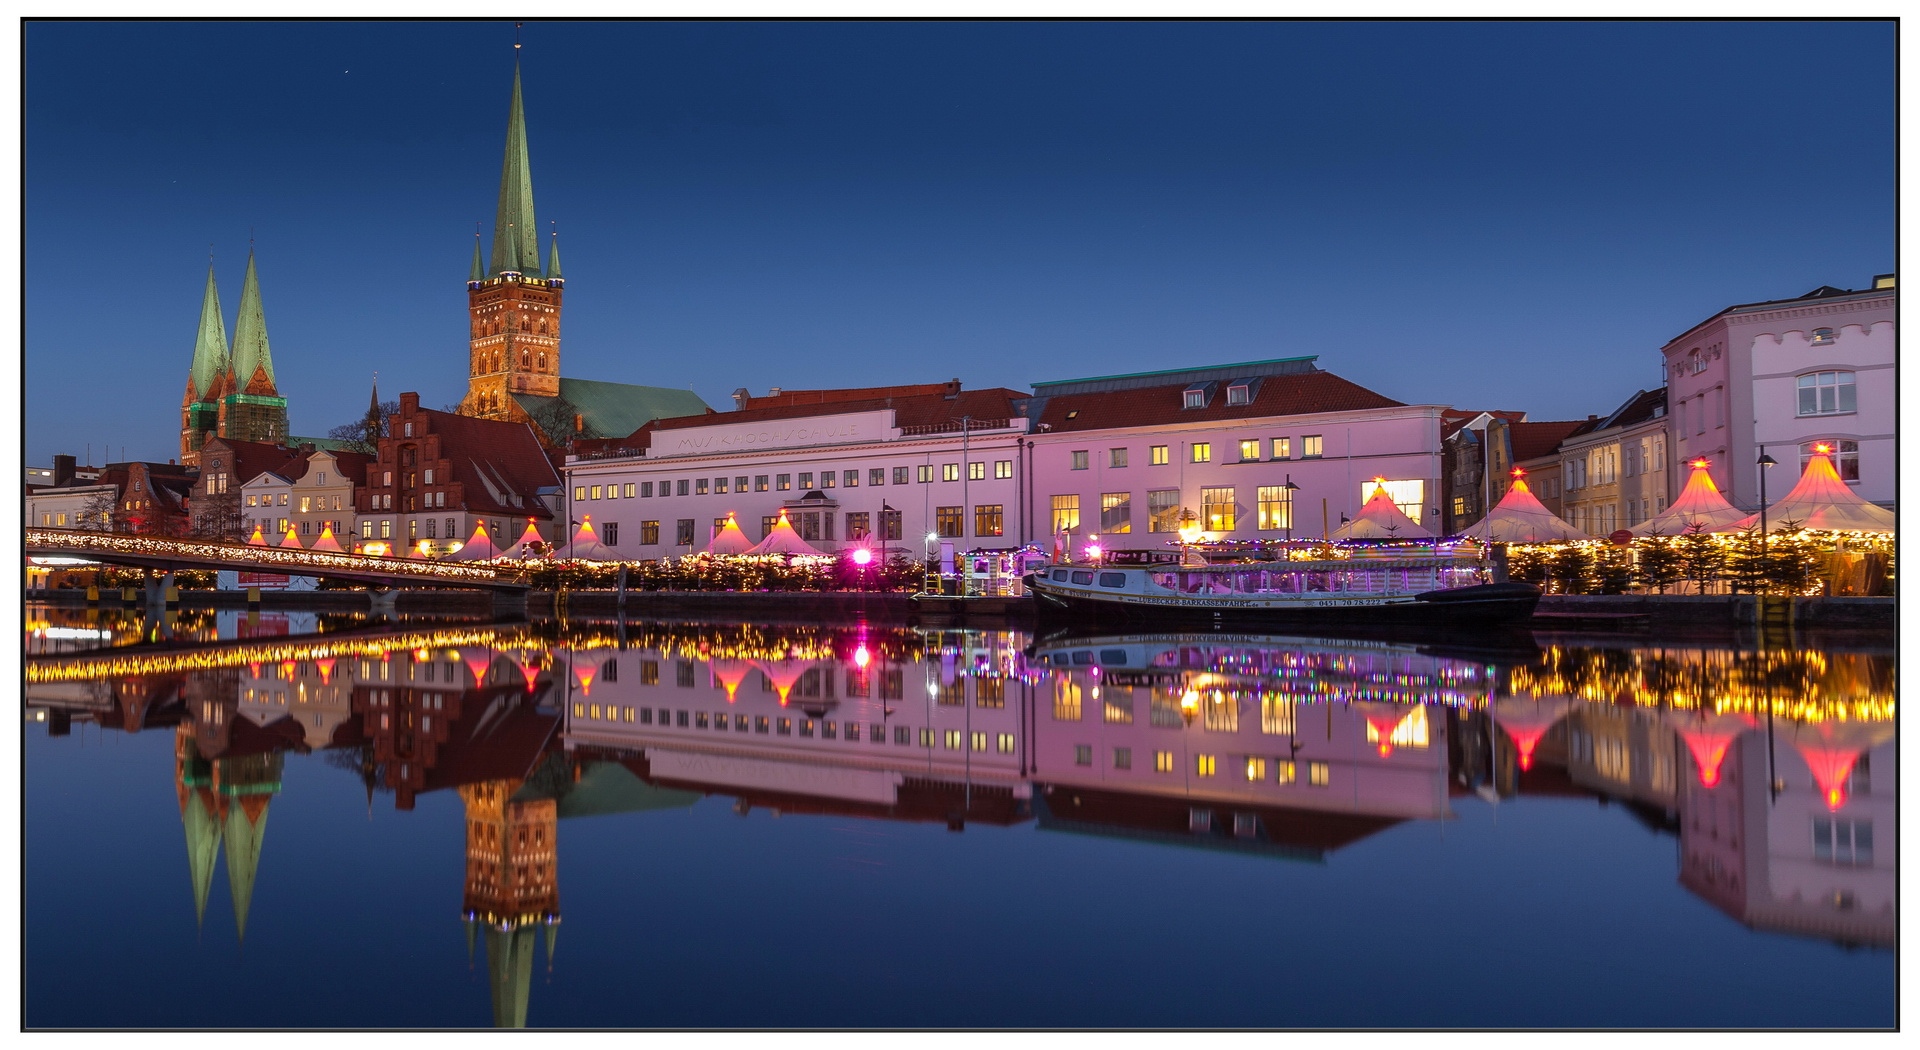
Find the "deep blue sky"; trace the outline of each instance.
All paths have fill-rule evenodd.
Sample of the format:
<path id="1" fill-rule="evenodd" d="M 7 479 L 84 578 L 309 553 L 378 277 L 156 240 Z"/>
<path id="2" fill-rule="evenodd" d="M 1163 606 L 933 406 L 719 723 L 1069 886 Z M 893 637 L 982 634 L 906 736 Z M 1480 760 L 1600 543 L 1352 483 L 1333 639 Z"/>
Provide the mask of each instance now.
<path id="1" fill-rule="evenodd" d="M 574 377 L 691 387 L 720 409 L 732 390 L 961 380 L 974 387 L 1312 353 L 1323 367 L 1402 401 L 1527 410 L 1538 420 L 1603 413 L 1659 378 L 1657 346 L 1725 305 L 1865 282 L 1894 268 L 1895 35 L 1892 23 L 983 23 L 534 23 L 524 29 L 525 83 L 537 217 L 559 222 L 567 287 L 562 371 Z M 510 23 L 41 23 L 25 27 L 27 460 L 108 443 L 137 459 L 177 455 L 178 403 L 190 358 L 209 242 L 213 242 L 229 330 L 254 229 L 269 333 L 295 434 L 319 434 L 364 412 L 370 374 L 439 408 L 465 393 L 465 277 L 476 219 L 491 233 L 512 64 Z"/>

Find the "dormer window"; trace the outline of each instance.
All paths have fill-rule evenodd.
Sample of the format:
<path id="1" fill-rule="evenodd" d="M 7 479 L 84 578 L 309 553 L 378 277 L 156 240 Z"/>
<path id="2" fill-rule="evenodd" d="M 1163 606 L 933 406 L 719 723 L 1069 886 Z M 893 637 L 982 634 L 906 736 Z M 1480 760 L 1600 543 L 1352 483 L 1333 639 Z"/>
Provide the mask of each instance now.
<path id="1" fill-rule="evenodd" d="M 1229 386 L 1227 392 L 1227 404 L 1231 406 L 1250 404 L 1251 399 L 1251 391 L 1249 385 L 1242 383 Z"/>
<path id="2" fill-rule="evenodd" d="M 1829 328 L 1818 328 L 1813 331 L 1811 345 L 1817 346 L 1832 345 L 1835 341 L 1834 329 Z"/>
<path id="3" fill-rule="evenodd" d="M 1203 385 L 1186 389 L 1183 393 L 1183 409 L 1198 409 L 1205 408 L 1207 403 L 1207 391 Z"/>

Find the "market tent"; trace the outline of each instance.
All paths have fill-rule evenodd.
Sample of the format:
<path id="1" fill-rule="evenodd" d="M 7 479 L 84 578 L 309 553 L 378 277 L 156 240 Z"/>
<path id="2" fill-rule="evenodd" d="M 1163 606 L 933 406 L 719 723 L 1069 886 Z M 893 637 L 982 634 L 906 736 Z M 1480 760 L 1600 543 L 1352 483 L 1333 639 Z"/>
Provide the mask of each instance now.
<path id="1" fill-rule="evenodd" d="M 332 533 L 330 524 L 323 527 L 323 531 L 311 549 L 318 551 L 344 552 Z"/>
<path id="2" fill-rule="evenodd" d="M 748 675 L 754 668 L 752 663 L 740 659 L 712 658 L 709 662 L 709 668 L 712 675 L 721 682 L 726 691 L 729 703 L 735 702 L 737 691 Z"/>
<path id="3" fill-rule="evenodd" d="M 303 544 L 301 543 L 293 526 L 290 524 L 284 537 L 278 546 L 285 548 L 300 549 L 305 549 Z"/>
<path id="4" fill-rule="evenodd" d="M 525 531 L 517 541 L 501 554 L 502 558 L 519 559 L 525 559 L 537 556 L 528 551 L 529 545 L 535 543 L 545 543 L 544 539 L 540 534 L 534 521 L 530 518 Z"/>
<path id="5" fill-rule="evenodd" d="M 1829 721 L 1797 728 L 1793 736 L 1792 745 L 1806 762 L 1821 790 L 1822 796 L 1830 810 L 1837 810 L 1847 802 L 1846 790 L 1848 778 L 1862 754 L 1892 739 L 1896 729 L 1895 722 Z"/>
<path id="6" fill-rule="evenodd" d="M 1690 462 L 1692 472 L 1684 489 L 1675 502 L 1653 517 L 1629 529 L 1636 536 L 1674 536 L 1690 531 L 1715 531 L 1746 516 L 1745 512 L 1731 505 L 1720 493 L 1708 472 L 1708 460 L 1702 458 Z"/>
<path id="7" fill-rule="evenodd" d="M 500 557 L 501 552 L 490 536 L 484 520 L 478 522 L 473 536 L 461 549 L 450 556 L 452 560 L 466 561 L 489 560 Z"/>
<path id="8" fill-rule="evenodd" d="M 796 534 L 783 511 L 775 526 L 764 540 L 752 547 L 747 553 L 762 554 L 817 555 L 822 553 L 810 545 Z"/>
<path id="9" fill-rule="evenodd" d="M 1552 513 L 1532 495 L 1523 477 L 1516 476 L 1510 490 L 1483 519 L 1463 531 L 1462 535 L 1493 543 L 1534 543 L 1592 539 L 1588 535 Z"/>
<path id="10" fill-rule="evenodd" d="M 1539 699 L 1508 697 L 1493 701 L 1492 716 L 1497 727 L 1507 732 L 1515 743 L 1520 771 L 1530 771 L 1538 744 L 1545 735 L 1571 708 L 1573 702 L 1563 697 L 1551 697 Z"/>
<path id="11" fill-rule="evenodd" d="M 270 546 L 264 538 L 261 525 L 256 524 L 252 534 L 247 542 L 249 545 L 260 546 Z"/>
<path id="12" fill-rule="evenodd" d="M 1374 492 L 1352 520 L 1343 524 L 1331 534 L 1330 538 L 1335 541 L 1355 539 L 1430 538 L 1434 535 L 1405 514 L 1391 498 L 1384 485 L 1385 478 L 1375 478 L 1376 487 Z"/>
<path id="13" fill-rule="evenodd" d="M 560 558 L 594 561 L 619 561 L 619 555 L 600 541 L 591 524 L 590 516 L 583 516 L 582 524 L 570 542 L 558 551 L 556 556 Z"/>
<path id="14" fill-rule="evenodd" d="M 1893 532 L 1896 524 L 1896 515 L 1861 498 L 1839 476 L 1834 468 L 1829 446 L 1817 444 L 1799 481 L 1788 495 L 1766 509 L 1767 532 L 1776 532 L 1791 525 L 1807 529 L 1870 532 Z M 1760 517 L 1757 513 L 1742 518 L 1720 531 L 1744 530 L 1758 526 Z"/>
<path id="15" fill-rule="evenodd" d="M 729 513 L 725 525 L 714 536 L 706 552 L 717 555 L 736 555 L 748 553 L 754 546 L 738 526 L 734 515 Z"/>
<path id="16" fill-rule="evenodd" d="M 1723 763 L 1733 744 L 1742 733 L 1754 728 L 1753 720 L 1747 715 L 1735 713 L 1711 713 L 1703 710 L 1689 711 L 1670 708 L 1664 719 L 1683 740 L 1694 760 L 1701 785 L 1708 788 L 1716 787 L 1720 780 Z"/>

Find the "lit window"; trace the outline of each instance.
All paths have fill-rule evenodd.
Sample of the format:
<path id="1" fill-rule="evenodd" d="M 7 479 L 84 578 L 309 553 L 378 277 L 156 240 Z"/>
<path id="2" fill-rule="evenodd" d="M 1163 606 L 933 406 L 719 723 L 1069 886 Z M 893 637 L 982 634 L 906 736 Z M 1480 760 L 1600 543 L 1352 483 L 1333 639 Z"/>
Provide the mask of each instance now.
<path id="1" fill-rule="evenodd" d="M 975 508 L 976 523 L 975 536 L 996 537 L 1004 535 L 1004 505 L 996 504 L 994 505 L 978 505 Z"/>
<path id="2" fill-rule="evenodd" d="M 1302 458 L 1317 458 L 1323 455 L 1323 443 L 1321 435 L 1304 435 L 1302 439 Z"/>
<path id="3" fill-rule="evenodd" d="M 982 462 L 972 462 L 967 465 L 968 480 L 972 481 L 985 480 L 986 463 Z"/>
<path id="4" fill-rule="evenodd" d="M 594 500 L 600 500 L 602 492 L 602 486 L 595 485 L 590 487 L 590 493 L 588 498 Z"/>
<path id="5" fill-rule="evenodd" d="M 1199 442 L 1193 444 L 1191 448 L 1191 463 L 1210 463 L 1211 453 L 1210 443 Z"/>
<path id="6" fill-rule="evenodd" d="M 1165 465 L 1169 463 L 1169 445 L 1155 445 L 1150 447 L 1150 465 Z"/>
<path id="7" fill-rule="evenodd" d="M 1052 509 L 1052 533 L 1077 531 L 1080 525 L 1079 510 L 1079 497 L 1076 493 L 1067 495 L 1055 495 L 1051 497 Z"/>
<path id="8" fill-rule="evenodd" d="M 1202 529 L 1209 532 L 1232 532 L 1236 527 L 1235 487 L 1230 487 L 1202 488 Z"/>
<path id="9" fill-rule="evenodd" d="M 1798 415 L 1806 416 L 1856 412 L 1855 373 L 1849 371 L 1815 372 L 1797 378 Z"/>
<path id="10" fill-rule="evenodd" d="M 1102 493 L 1101 532 L 1107 534 L 1128 534 L 1131 530 L 1131 494 L 1127 492 Z"/>
<path id="11" fill-rule="evenodd" d="M 1296 782 L 1296 763 L 1289 760 L 1281 760 L 1276 762 L 1276 782 L 1282 785 L 1289 785 Z"/>
<path id="12" fill-rule="evenodd" d="M 717 494 L 726 494 L 729 490 L 729 479 L 725 477 L 713 478 L 713 491 Z"/>
<path id="13" fill-rule="evenodd" d="M 1271 438 L 1272 459 L 1290 459 L 1290 439 L 1283 437 Z"/>
<path id="14" fill-rule="evenodd" d="M 1171 751 L 1154 751 L 1154 767 L 1156 772 L 1165 773 L 1172 773 L 1174 766 L 1174 759 Z"/>
<path id="15" fill-rule="evenodd" d="M 1203 777 L 1210 777 L 1215 775 L 1217 768 L 1217 759 L 1214 755 L 1201 754 L 1196 757 L 1196 775 Z"/>
<path id="16" fill-rule="evenodd" d="M 985 753 L 988 749 L 989 734 L 983 731 L 976 731 L 971 734 L 971 740 L 972 750 L 977 753 Z"/>
<path id="17" fill-rule="evenodd" d="M 1071 469 L 1076 470 L 1086 470 L 1089 466 L 1089 452 L 1085 450 L 1079 450 L 1070 452 L 1071 460 Z"/>
<path id="18" fill-rule="evenodd" d="M 1244 440 L 1239 443 L 1241 461 L 1258 461 L 1260 457 L 1260 441 L 1256 440 Z"/>
<path id="19" fill-rule="evenodd" d="M 942 464 L 942 480 L 948 482 L 960 480 L 960 465 L 957 463 Z"/>
<path id="20" fill-rule="evenodd" d="M 1257 495 L 1258 528 L 1262 530 L 1291 529 L 1291 504 L 1292 490 L 1282 486 L 1259 486 Z"/>
<path id="21" fill-rule="evenodd" d="M 1013 460 L 1000 460 L 994 462 L 994 478 L 999 479 L 1010 479 L 1013 475 Z M 896 473 L 904 480 L 904 468 L 899 468 Z"/>
<path id="22" fill-rule="evenodd" d="M 699 495 L 707 494 L 709 490 L 709 479 L 704 478 L 693 479 L 694 489 L 694 494 Z"/>
<path id="23" fill-rule="evenodd" d="M 1015 736 L 1011 734 L 999 734 L 997 738 L 997 751 L 1001 754 L 1013 754 L 1015 749 Z M 905 743 L 904 738 L 900 742 Z"/>
<path id="24" fill-rule="evenodd" d="M 1330 785 L 1330 768 L 1327 762 L 1309 762 L 1309 785 L 1317 787 L 1325 787 Z"/>
<path id="25" fill-rule="evenodd" d="M 775 476 L 776 485 L 775 486 L 777 491 L 787 491 L 791 489 L 791 474 L 779 474 Z"/>
<path id="26" fill-rule="evenodd" d="M 1246 761 L 1245 772 L 1247 781 L 1258 782 L 1266 780 L 1267 759 L 1249 756 Z"/>
<path id="27" fill-rule="evenodd" d="M 960 750 L 962 743 L 962 731 L 958 730 L 947 730 L 944 735 L 944 741 L 945 749 L 950 750 Z"/>
<path id="28" fill-rule="evenodd" d="M 1830 328 L 1818 328 L 1813 331 L 1811 345 L 1817 346 L 1830 345 L 1835 342 L 1834 330 Z"/>
<path id="29" fill-rule="evenodd" d="M 821 488 L 826 489 L 834 488 L 836 484 L 836 476 L 834 470 L 826 470 L 821 472 L 820 479 Z"/>
<path id="30" fill-rule="evenodd" d="M 1149 531 L 1155 533 L 1170 533 L 1177 532 L 1179 527 L 1179 489 L 1162 489 L 1148 491 Z"/>
<path id="31" fill-rule="evenodd" d="M 964 508 L 960 506 L 944 506 L 936 508 L 936 530 L 939 536 L 946 538 L 956 538 L 962 536 Z"/>

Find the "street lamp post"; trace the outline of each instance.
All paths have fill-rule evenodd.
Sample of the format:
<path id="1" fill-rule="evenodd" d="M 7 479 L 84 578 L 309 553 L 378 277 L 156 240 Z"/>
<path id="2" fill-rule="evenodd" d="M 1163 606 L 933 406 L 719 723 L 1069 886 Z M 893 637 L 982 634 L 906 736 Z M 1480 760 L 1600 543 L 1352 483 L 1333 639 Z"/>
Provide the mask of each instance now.
<path id="1" fill-rule="evenodd" d="M 1761 454 L 1756 464 L 1760 467 L 1759 475 L 1760 505 L 1759 515 L 1762 549 L 1761 566 L 1765 568 L 1768 548 L 1766 513 L 1767 509 L 1767 500 L 1766 479 L 1769 468 L 1777 465 L 1777 461 L 1767 454 L 1763 444 L 1760 448 Z"/>
<path id="2" fill-rule="evenodd" d="M 1290 546 L 1291 536 L 1291 524 L 1293 513 L 1293 493 L 1299 491 L 1299 486 L 1291 482 L 1290 473 L 1288 473 L 1282 488 L 1287 494 L 1286 502 L 1287 512 L 1286 524 L 1284 528 L 1286 541 Z"/>

